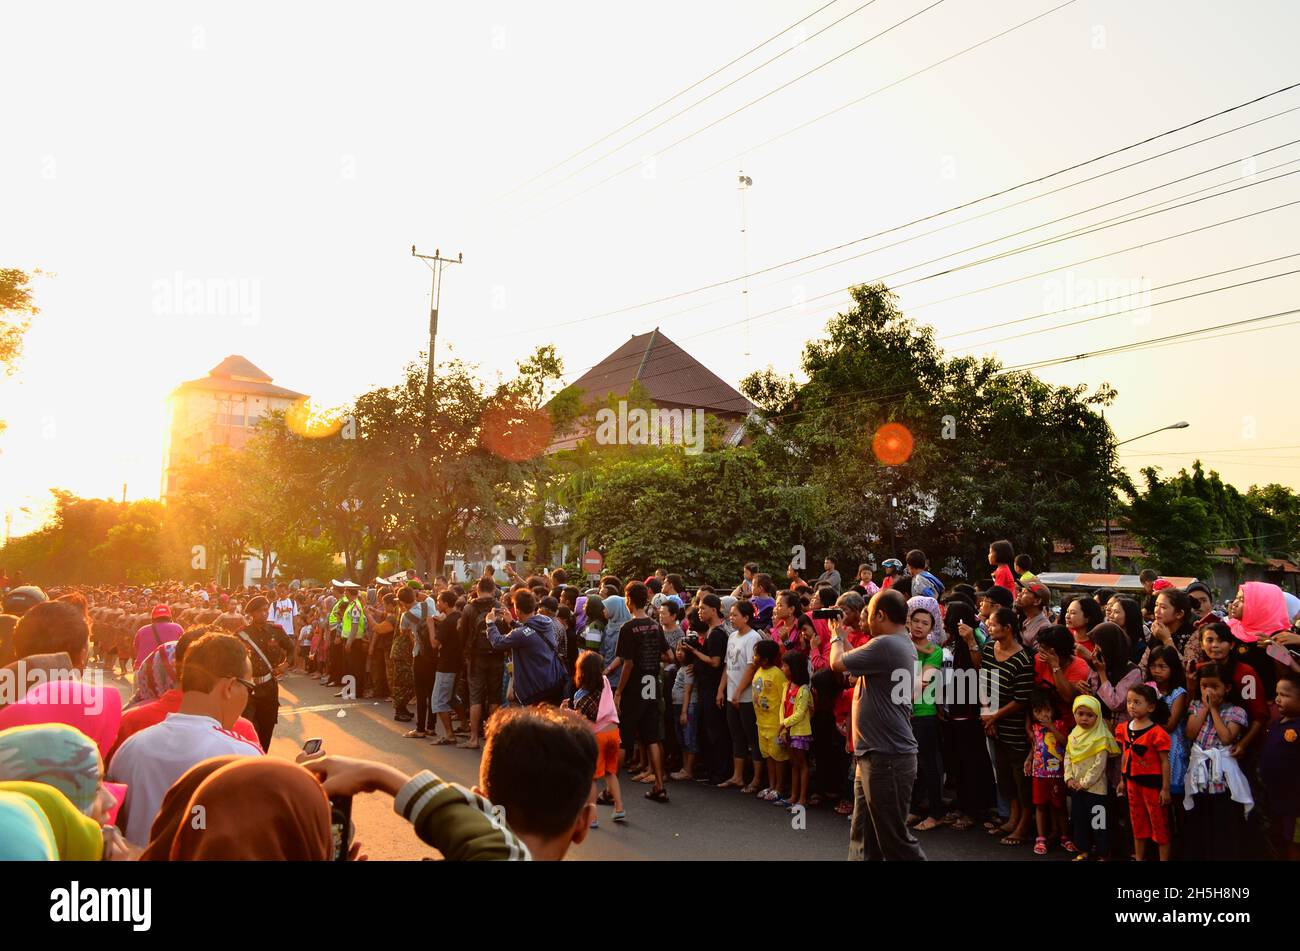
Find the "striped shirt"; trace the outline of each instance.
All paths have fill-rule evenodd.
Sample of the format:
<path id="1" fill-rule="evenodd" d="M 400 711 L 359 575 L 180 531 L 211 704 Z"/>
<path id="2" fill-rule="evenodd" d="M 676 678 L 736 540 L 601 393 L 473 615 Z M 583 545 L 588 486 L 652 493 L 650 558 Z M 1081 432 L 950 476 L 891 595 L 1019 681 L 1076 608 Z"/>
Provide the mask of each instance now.
<path id="1" fill-rule="evenodd" d="M 996 739 L 1015 751 L 1028 753 L 1029 745 L 1026 720 L 1033 683 L 1034 667 L 1031 653 L 1023 648 L 1001 661 L 995 657 L 995 642 L 991 640 L 982 645 L 980 682 L 983 713 L 991 713 L 1016 700 L 1025 705 L 1022 711 L 1006 715 L 997 721 Z"/>

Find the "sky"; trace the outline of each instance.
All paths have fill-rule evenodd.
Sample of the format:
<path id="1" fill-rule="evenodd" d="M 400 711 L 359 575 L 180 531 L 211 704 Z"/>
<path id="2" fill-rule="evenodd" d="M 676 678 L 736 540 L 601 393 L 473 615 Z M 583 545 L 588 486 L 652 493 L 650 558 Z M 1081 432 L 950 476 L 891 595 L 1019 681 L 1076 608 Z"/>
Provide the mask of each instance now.
<path id="1" fill-rule="evenodd" d="M 389 382 L 426 346 L 430 272 L 409 250 L 465 257 L 445 273 L 437 354 L 474 361 L 489 380 L 543 343 L 556 343 L 572 379 L 631 336 L 658 327 L 732 384 L 761 367 L 797 374 L 802 346 L 847 299 L 846 286 L 884 277 L 905 312 L 931 325 L 949 353 L 987 353 L 1014 367 L 1300 309 L 1300 236 L 1300 197 L 1300 92 L 1298 88 L 1134 149 L 903 230 L 898 226 L 1066 168 L 1299 82 L 1294 55 L 1300 8 L 1286 0 L 1075 0 L 667 1 L 651 6 L 598 3 L 140 3 L 135 5 L 8 3 L 1 39 L 0 266 L 49 271 L 35 280 L 36 317 L 16 373 L 0 383 L 0 507 L 16 535 L 39 525 L 54 485 L 88 496 L 147 498 L 159 495 L 168 391 L 237 352 L 290 388 L 332 405 Z M 1274 481 L 1300 488 L 1300 428 L 1287 393 L 1300 337 L 1300 312 L 1155 347 L 1079 359 L 1036 371 L 1049 382 L 1119 390 L 1107 417 L 1121 441 L 1183 420 L 1187 423 L 1121 447 L 1124 465 L 1176 471 L 1199 456 L 1240 488 Z M 846 248 L 750 278 L 736 277 L 850 242 Z M 637 305 L 725 280 L 732 283 L 647 306 Z"/>

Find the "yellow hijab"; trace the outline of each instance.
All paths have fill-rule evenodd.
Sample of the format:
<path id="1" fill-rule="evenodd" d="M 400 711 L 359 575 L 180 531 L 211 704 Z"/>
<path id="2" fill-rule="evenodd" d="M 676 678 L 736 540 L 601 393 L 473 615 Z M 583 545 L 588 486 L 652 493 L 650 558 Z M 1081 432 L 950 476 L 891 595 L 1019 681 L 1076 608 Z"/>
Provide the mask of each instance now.
<path id="1" fill-rule="evenodd" d="M 1086 731 L 1077 724 L 1069 734 L 1067 742 L 1067 754 L 1072 763 L 1078 763 L 1104 752 L 1110 755 L 1119 755 L 1120 749 L 1103 718 L 1100 702 L 1094 696 L 1085 694 L 1076 697 L 1072 706 L 1072 711 L 1078 711 L 1081 706 L 1087 707 L 1096 717 L 1093 727 Z"/>
<path id="2" fill-rule="evenodd" d="M 0 791 L 22 795 L 33 801 L 41 810 L 50 825 L 60 861 L 100 861 L 103 855 L 104 845 L 103 834 L 97 822 L 79 811 L 63 792 L 51 785 L 27 781 L 0 781 Z"/>

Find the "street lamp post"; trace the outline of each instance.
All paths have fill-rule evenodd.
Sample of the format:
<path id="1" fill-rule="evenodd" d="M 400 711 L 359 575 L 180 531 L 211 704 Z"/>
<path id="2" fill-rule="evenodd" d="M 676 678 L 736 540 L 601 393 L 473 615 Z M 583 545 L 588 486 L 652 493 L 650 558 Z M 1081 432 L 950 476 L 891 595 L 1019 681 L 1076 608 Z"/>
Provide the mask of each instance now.
<path id="1" fill-rule="evenodd" d="M 1104 547 L 1107 571 L 1111 568 L 1110 514 L 1111 479 L 1114 463 L 1113 456 L 1108 452 L 1104 506 L 1105 504 L 1104 533 Z M 1140 435 L 1115 443 L 1115 448 L 1163 431 L 1189 428 L 1190 422 L 1180 421 Z"/>

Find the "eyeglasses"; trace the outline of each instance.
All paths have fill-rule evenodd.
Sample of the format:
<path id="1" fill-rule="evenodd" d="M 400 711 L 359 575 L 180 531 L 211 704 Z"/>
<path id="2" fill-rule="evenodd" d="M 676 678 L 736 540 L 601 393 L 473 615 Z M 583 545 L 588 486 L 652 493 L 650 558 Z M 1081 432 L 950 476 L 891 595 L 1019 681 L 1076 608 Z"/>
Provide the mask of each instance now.
<path id="1" fill-rule="evenodd" d="M 239 677 L 234 677 L 233 679 L 251 693 L 255 691 L 255 684 L 249 681 Z"/>

